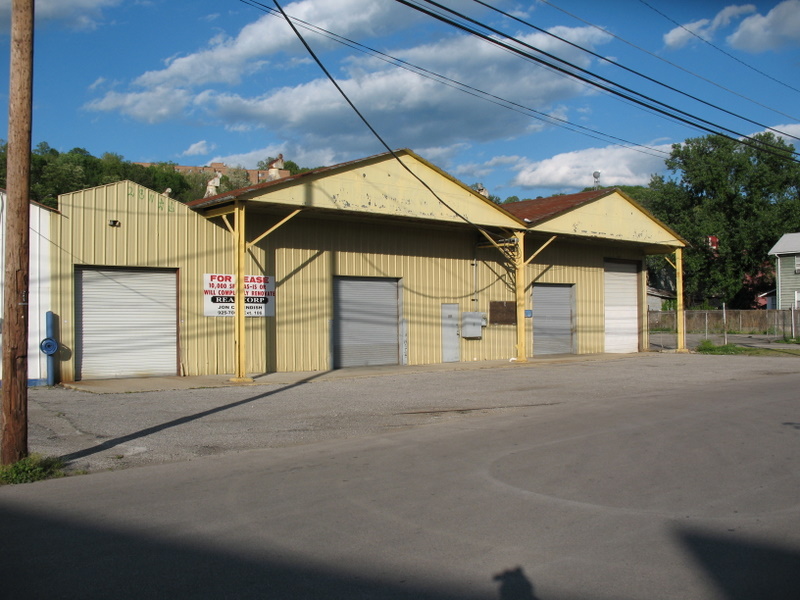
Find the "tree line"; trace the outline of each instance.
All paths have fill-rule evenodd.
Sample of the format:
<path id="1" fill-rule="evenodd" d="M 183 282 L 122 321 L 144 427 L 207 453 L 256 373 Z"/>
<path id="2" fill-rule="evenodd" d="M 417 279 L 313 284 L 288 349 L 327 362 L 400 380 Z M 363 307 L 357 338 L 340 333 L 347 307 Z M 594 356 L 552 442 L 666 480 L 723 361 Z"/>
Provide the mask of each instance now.
<path id="1" fill-rule="evenodd" d="M 31 155 L 31 199 L 44 205 L 57 208 L 58 195 L 113 183 L 124 180 L 129 180 L 163 194 L 168 189 L 171 197 L 183 203 L 204 197 L 210 174 L 201 172 L 181 173 L 175 171 L 176 162 L 164 162 L 146 167 L 126 160 L 121 155 L 108 152 L 97 158 L 83 148 L 74 148 L 67 152 L 60 152 L 43 141 L 33 149 Z M 224 192 L 247 186 L 250 182 L 247 171 L 240 166 L 229 170 L 221 178 L 219 191 Z M 0 188 L 6 188 L 6 165 L 7 143 L 0 139 Z M 285 161 L 285 168 L 293 174 L 310 170 L 299 166 L 292 161 Z M 269 158 L 259 163 L 259 168 L 265 168 L 274 159 Z"/>

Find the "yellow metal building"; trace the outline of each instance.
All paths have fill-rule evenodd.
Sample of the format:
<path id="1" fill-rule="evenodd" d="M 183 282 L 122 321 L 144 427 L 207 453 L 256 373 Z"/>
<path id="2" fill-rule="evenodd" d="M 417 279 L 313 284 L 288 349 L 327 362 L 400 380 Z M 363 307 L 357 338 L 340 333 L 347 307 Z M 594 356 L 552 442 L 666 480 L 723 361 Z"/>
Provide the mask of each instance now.
<path id="1" fill-rule="evenodd" d="M 368 364 L 426 364 L 453 361 L 521 359 L 546 352 L 636 351 L 647 347 L 643 258 L 647 253 L 669 253 L 681 248 L 684 242 L 618 191 L 604 190 L 562 202 L 548 212 L 527 203 L 501 208 L 409 150 L 355 161 L 195 201 L 188 206 L 128 181 L 60 196 L 60 212 L 53 216 L 53 307 L 60 320 L 61 380 L 145 375 L 230 373 L 240 378 L 272 371 L 314 371 Z M 570 314 L 556 310 L 566 302 Z"/>

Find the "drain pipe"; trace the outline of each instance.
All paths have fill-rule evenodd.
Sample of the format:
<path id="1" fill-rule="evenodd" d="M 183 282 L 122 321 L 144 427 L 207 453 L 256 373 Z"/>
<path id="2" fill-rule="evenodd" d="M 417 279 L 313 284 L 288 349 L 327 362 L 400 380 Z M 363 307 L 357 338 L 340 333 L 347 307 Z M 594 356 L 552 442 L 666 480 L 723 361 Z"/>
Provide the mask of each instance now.
<path id="1" fill-rule="evenodd" d="M 59 349 L 59 345 L 55 338 L 56 334 L 55 314 L 51 311 L 46 311 L 46 338 L 41 341 L 40 345 L 40 349 L 47 357 L 47 385 L 52 387 L 56 385 L 56 355 Z"/>

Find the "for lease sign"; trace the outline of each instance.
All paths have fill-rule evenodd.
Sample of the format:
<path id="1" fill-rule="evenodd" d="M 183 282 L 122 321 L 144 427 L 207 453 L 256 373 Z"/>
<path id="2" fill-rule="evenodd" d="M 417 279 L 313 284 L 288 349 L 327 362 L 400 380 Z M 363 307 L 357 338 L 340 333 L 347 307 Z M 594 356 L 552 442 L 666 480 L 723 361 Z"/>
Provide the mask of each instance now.
<path id="1" fill-rule="evenodd" d="M 235 276 L 230 274 L 204 274 L 204 316 L 211 317 L 231 317 L 235 315 Z M 245 312 L 245 317 L 275 317 L 275 285 L 273 276 L 253 275 L 244 276 Z"/>

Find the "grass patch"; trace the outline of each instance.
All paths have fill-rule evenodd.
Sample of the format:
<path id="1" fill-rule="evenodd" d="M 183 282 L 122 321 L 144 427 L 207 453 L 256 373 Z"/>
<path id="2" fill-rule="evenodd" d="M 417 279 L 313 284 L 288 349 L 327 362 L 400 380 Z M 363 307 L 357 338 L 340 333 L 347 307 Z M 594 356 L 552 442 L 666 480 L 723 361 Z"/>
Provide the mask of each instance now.
<path id="1" fill-rule="evenodd" d="M 64 476 L 64 463 L 59 458 L 53 457 L 43 457 L 37 454 L 32 454 L 27 457 L 13 464 L 5 466 L 0 466 L 0 485 L 27 483 Z"/>
<path id="2" fill-rule="evenodd" d="M 759 356 L 795 356 L 800 357 L 800 349 L 788 349 L 782 348 L 778 349 L 766 348 L 754 348 L 741 346 L 731 343 L 717 346 L 709 340 L 704 340 L 696 347 L 696 352 L 704 354 L 721 355 L 736 355 Z"/>
<path id="3" fill-rule="evenodd" d="M 747 354 L 749 350 L 754 350 L 752 349 L 746 348 L 732 344 L 727 344 L 718 346 L 709 340 L 703 340 L 696 348 L 697 352 L 705 354 L 724 355 Z"/>

